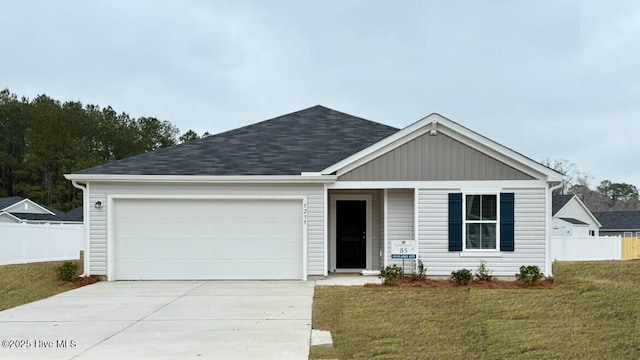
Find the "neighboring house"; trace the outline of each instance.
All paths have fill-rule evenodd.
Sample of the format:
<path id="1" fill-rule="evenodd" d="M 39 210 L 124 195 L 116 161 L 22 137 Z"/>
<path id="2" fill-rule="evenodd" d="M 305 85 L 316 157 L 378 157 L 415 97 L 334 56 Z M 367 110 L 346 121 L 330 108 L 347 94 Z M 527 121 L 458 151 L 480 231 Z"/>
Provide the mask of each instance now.
<path id="1" fill-rule="evenodd" d="M 483 259 L 496 276 L 514 276 L 521 265 L 537 265 L 547 274 L 551 273 L 549 242 L 551 238 L 551 192 L 561 184 L 563 175 L 438 114 L 432 114 L 400 130 L 320 106 L 313 107 L 194 141 L 65 175 L 75 186 L 83 190 L 89 254 L 84 258 L 88 275 L 106 276 L 108 280 L 141 279 L 304 279 L 336 272 L 375 271 L 400 261 L 390 259 L 391 241 L 417 239 L 419 257 L 432 277 L 463 268 L 475 269 Z"/>
<path id="2" fill-rule="evenodd" d="M 0 222 L 11 223 L 21 223 L 42 224 L 47 223 L 51 224 L 74 223 L 83 223 L 81 213 L 79 217 L 77 211 L 71 214 L 56 210 L 37 203 L 31 200 L 15 196 L 0 198 Z"/>
<path id="3" fill-rule="evenodd" d="M 594 214 L 601 224 L 600 233 L 602 235 L 629 237 L 640 237 L 640 211 L 634 210 L 629 210 L 625 211 L 594 212 Z"/>
<path id="4" fill-rule="evenodd" d="M 553 217 L 552 224 L 553 228 L 552 233 L 555 236 L 570 236 L 575 237 L 598 236 L 601 225 L 597 218 L 589 210 L 579 198 L 574 195 L 558 195 L 552 197 L 552 211 Z"/>

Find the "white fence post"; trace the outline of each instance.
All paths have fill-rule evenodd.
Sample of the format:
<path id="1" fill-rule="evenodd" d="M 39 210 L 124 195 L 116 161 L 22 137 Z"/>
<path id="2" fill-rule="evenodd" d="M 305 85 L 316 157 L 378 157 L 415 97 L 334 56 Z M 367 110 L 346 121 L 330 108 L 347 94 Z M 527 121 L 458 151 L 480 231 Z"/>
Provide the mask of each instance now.
<path id="1" fill-rule="evenodd" d="M 23 224 L 0 223 L 0 265 L 51 261 L 55 261 L 79 259 L 80 252 L 84 246 L 84 226 L 67 224 L 56 225 L 44 224 Z"/>
<path id="2" fill-rule="evenodd" d="M 608 237 L 604 236 L 596 237 L 568 237 L 557 236 L 552 237 L 550 250 L 551 254 L 551 259 L 556 260 L 578 261 L 593 260 L 622 260 L 622 251 L 621 238 L 617 236 Z"/>

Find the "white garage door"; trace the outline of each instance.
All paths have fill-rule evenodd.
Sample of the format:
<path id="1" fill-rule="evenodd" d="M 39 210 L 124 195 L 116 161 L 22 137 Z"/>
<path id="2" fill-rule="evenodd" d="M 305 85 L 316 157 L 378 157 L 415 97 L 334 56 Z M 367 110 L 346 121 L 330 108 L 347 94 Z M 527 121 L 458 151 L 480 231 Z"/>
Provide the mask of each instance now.
<path id="1" fill-rule="evenodd" d="M 303 245 L 302 200 L 261 200 L 137 199 L 115 199 L 114 204 L 114 229 L 115 279 L 120 280 L 248 279 L 302 279 L 302 251 Z"/>

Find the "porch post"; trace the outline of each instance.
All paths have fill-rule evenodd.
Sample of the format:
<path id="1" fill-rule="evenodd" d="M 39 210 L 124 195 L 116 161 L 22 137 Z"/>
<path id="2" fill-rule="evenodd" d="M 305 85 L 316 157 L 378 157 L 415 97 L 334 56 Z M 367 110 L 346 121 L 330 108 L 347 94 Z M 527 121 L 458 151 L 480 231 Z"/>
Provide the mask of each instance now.
<path id="1" fill-rule="evenodd" d="M 328 186 L 325 182 L 324 186 L 323 197 L 323 202 L 324 210 L 323 208 L 324 216 L 324 225 L 323 223 L 324 231 L 324 277 L 328 276 L 329 268 L 329 228 L 328 223 L 329 225 L 328 201 Z"/>
<path id="2" fill-rule="evenodd" d="M 420 258 L 420 253 L 419 230 L 419 190 L 416 186 L 414 189 L 414 239 L 416 242 L 416 252 L 417 254 L 415 262 L 415 268 L 417 273 L 418 261 Z"/>
<path id="3" fill-rule="evenodd" d="M 386 187 L 383 192 L 383 231 L 383 260 L 384 268 L 388 267 L 388 246 L 387 242 L 388 234 L 388 190 Z"/>

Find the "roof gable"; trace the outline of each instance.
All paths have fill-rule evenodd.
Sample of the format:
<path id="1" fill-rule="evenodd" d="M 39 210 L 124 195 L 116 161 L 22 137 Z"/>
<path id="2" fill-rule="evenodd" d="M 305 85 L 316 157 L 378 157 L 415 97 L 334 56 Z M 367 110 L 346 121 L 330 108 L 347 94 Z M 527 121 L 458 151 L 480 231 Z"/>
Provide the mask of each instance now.
<path id="1" fill-rule="evenodd" d="M 431 181 L 454 180 L 532 180 L 533 177 L 441 132 L 433 134 L 426 133 L 421 135 L 338 177 L 342 181 Z"/>
<path id="2" fill-rule="evenodd" d="M 299 175 L 304 172 L 316 172 L 341 160 L 398 131 L 398 129 L 340 112 L 319 105 L 313 107 L 201 139 L 84 170 L 80 174 L 133 175 L 205 175 L 220 176 L 243 175 Z"/>
<path id="3" fill-rule="evenodd" d="M 587 224 L 592 223 L 600 228 L 602 225 L 592 212 L 588 208 L 577 196 L 571 194 L 567 195 L 554 195 L 552 198 L 552 217 L 581 219 L 580 221 L 587 223 Z"/>
<path id="4" fill-rule="evenodd" d="M 41 214 L 55 215 L 54 211 L 29 199 L 25 199 L 20 197 L 11 197 L 9 198 L 4 198 L 0 199 L 0 210 L 9 213 Z"/>
<path id="5" fill-rule="evenodd" d="M 442 133 L 505 164 L 534 178 L 552 182 L 562 182 L 562 174 L 487 138 L 438 114 L 434 113 L 355 154 L 323 170 L 323 174 L 336 173 L 340 176 L 399 147 L 420 136 L 427 134 L 435 135 Z"/>
<path id="6" fill-rule="evenodd" d="M 21 221 L 19 218 L 14 215 L 10 214 L 12 213 L 2 212 L 0 210 L 0 218 L 9 219 L 7 220 L 9 221 L 0 219 L 0 222 L 7 222 L 16 223 L 20 223 Z"/>
<path id="7" fill-rule="evenodd" d="M 575 195 L 554 195 L 552 198 L 552 215 L 556 215 Z"/>

